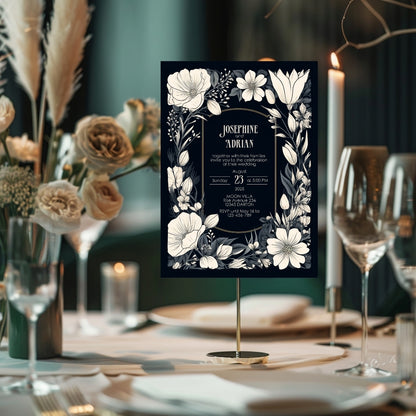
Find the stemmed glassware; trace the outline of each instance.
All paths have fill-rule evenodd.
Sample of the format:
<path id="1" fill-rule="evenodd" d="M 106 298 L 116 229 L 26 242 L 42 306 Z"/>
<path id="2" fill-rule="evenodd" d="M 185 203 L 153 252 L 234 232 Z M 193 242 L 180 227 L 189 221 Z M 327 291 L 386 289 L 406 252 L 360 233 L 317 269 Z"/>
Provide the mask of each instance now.
<path id="1" fill-rule="evenodd" d="M 405 386 L 410 393 L 415 395 L 416 390 L 416 286 L 416 164 L 416 153 L 392 154 L 386 163 L 380 215 L 383 228 L 395 234 L 395 236 L 387 254 L 393 268 L 397 281 L 409 294 L 412 300 L 413 324 L 414 339 L 409 340 L 413 347 L 413 361 L 412 376 Z"/>
<path id="2" fill-rule="evenodd" d="M 362 327 L 361 352 L 361 359 L 358 365 L 348 369 L 337 370 L 345 374 L 367 377 L 389 375 L 389 372 L 373 367 L 367 362 L 367 352 L 368 330 L 367 322 L 368 314 L 368 282 L 370 269 L 384 256 L 391 239 L 391 233 L 382 230 L 378 221 L 383 179 L 383 171 L 388 155 L 387 147 L 382 146 L 348 146 L 343 149 L 336 177 L 332 210 L 332 215 L 334 226 L 341 238 L 346 252 L 360 270 L 362 275 L 361 307 Z"/>
<path id="3" fill-rule="evenodd" d="M 38 318 L 46 309 L 55 297 L 57 290 L 57 261 L 59 253 L 60 237 L 47 231 L 38 224 L 27 218 L 10 217 L 8 232 L 8 255 L 5 276 L 6 290 L 8 299 L 18 311 L 26 316 L 28 324 L 29 335 L 28 339 L 29 361 L 28 374 L 24 380 L 0 388 L 2 392 L 30 393 L 35 394 L 45 394 L 50 391 L 59 388 L 55 385 L 49 384 L 38 379 L 35 368 L 37 354 L 36 347 L 36 327 Z"/>
<path id="4" fill-rule="evenodd" d="M 97 220 L 84 213 L 81 217 L 81 226 L 72 232 L 64 236 L 76 252 L 77 272 L 77 331 L 84 335 L 97 335 L 100 331 L 90 323 L 87 318 L 87 268 L 90 249 L 103 233 L 108 223 L 106 220 Z"/>

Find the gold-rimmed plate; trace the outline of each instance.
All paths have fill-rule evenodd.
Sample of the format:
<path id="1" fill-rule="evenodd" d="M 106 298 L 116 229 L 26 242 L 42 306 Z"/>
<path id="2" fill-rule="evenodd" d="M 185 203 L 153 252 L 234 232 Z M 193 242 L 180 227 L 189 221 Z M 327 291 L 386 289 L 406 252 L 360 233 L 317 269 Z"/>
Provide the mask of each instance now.
<path id="1" fill-rule="evenodd" d="M 149 315 L 149 319 L 155 322 L 167 325 L 184 327 L 208 332 L 223 333 L 235 333 L 235 324 L 219 320 L 218 322 L 203 322 L 193 319 L 194 312 L 199 308 L 227 305 L 227 303 L 193 303 L 189 304 L 171 305 L 153 309 Z M 246 325 L 242 316 L 241 329 L 242 333 L 249 335 L 274 334 L 292 332 L 314 330 L 329 328 L 331 324 L 331 314 L 327 312 L 324 307 L 312 306 L 307 308 L 303 314 L 296 318 L 285 322 L 261 325 Z M 336 314 L 336 319 L 337 325 L 342 326 L 353 325 L 359 321 L 360 317 L 360 313 L 353 310 L 345 309 Z"/>

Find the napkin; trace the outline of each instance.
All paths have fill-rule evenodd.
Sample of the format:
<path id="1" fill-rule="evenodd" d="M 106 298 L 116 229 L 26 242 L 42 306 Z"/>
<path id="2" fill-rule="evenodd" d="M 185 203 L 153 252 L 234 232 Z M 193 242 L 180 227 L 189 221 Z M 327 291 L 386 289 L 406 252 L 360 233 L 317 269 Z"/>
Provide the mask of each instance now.
<path id="1" fill-rule="evenodd" d="M 269 326 L 275 324 L 282 323 L 299 317 L 303 314 L 305 310 L 310 304 L 310 298 L 298 295 L 257 294 L 259 295 L 250 295 L 242 297 L 240 301 L 240 306 L 242 326 L 250 327 L 259 326 Z M 207 306 L 196 309 L 192 314 L 192 321 L 200 323 L 205 323 L 223 325 L 236 325 L 236 304 L 234 302 L 227 305 Z"/>
<path id="2" fill-rule="evenodd" d="M 90 365 L 83 365 L 72 363 L 68 363 L 62 362 L 60 358 L 45 360 L 37 360 L 35 366 L 36 371 L 39 376 L 52 375 L 56 376 L 59 375 L 84 375 L 82 376 L 92 375 L 98 373 L 100 370 L 98 366 Z M 28 360 L 10 358 L 7 351 L 0 351 L 0 376 L 25 376 L 28 371 Z"/>
<path id="3" fill-rule="evenodd" d="M 159 407 L 164 412 L 153 412 L 158 414 L 175 415 L 187 415 L 204 414 L 229 416 L 234 415 L 274 415 L 333 414 L 350 410 L 361 410 L 385 403 L 390 399 L 390 393 L 384 384 L 366 380 L 359 380 L 343 377 L 313 373 L 281 372 L 273 372 L 261 370 L 240 370 L 221 374 L 209 373 L 158 375 L 134 378 L 131 385 L 131 405 L 137 405 L 143 414 L 146 406 L 139 404 L 147 401 L 147 406 Z"/>
<path id="4" fill-rule="evenodd" d="M 132 383 L 132 389 L 139 393 L 170 404 L 183 406 L 189 410 L 194 406 L 201 411 L 205 409 L 208 414 L 221 414 L 228 411 L 237 412 L 242 412 L 250 402 L 257 403 L 269 397 L 270 393 L 255 387 L 247 386 L 241 384 L 226 380 L 212 373 L 203 373 L 199 374 L 162 375 L 158 376 L 140 377 L 134 379 Z"/>

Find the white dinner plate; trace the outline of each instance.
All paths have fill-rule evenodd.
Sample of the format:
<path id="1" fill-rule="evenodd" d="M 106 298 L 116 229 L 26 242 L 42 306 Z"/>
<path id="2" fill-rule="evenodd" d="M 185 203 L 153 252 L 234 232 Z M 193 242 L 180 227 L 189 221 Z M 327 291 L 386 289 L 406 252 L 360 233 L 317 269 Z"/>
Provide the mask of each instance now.
<path id="1" fill-rule="evenodd" d="M 135 383 L 141 381 L 136 378 L 120 383 L 116 383 L 102 392 L 99 397 L 100 403 L 115 411 L 122 412 L 126 411 L 136 415 L 179 416 L 201 414 L 256 416 L 270 415 L 279 416 L 305 416 L 337 414 L 354 411 L 362 411 L 386 403 L 390 397 L 390 393 L 384 384 L 350 377 L 284 371 L 240 370 L 238 371 L 223 371 L 215 375 L 221 379 L 218 384 L 225 391 L 218 393 L 218 388 L 211 382 L 196 392 L 195 374 L 181 375 L 149 376 L 154 378 L 158 390 L 150 394 L 143 394 L 135 387 Z M 175 401 L 173 394 L 168 392 L 169 377 L 172 377 L 172 383 L 180 382 L 183 387 L 189 386 L 188 395 L 182 391 Z M 226 405 L 230 392 L 234 392 L 232 404 Z M 198 413 L 195 400 L 199 400 L 201 404 Z M 157 397 L 170 397 L 170 400 L 161 400 Z M 241 405 L 235 400 L 241 397 Z M 202 382 L 204 374 L 200 374 Z M 231 382 L 228 386 L 223 383 Z M 189 377 L 188 385 L 185 381 Z M 160 378 L 164 377 L 163 383 Z"/>
<path id="2" fill-rule="evenodd" d="M 192 319 L 192 315 L 195 310 L 202 307 L 213 306 L 227 305 L 227 303 L 195 303 L 191 304 L 186 304 L 165 306 L 154 309 L 149 313 L 149 318 L 155 322 L 163 324 L 191 328 L 210 332 L 223 333 L 235 333 L 235 326 L 225 322 L 211 323 L 199 322 Z M 249 326 L 245 325 L 243 318 L 241 324 L 241 331 L 245 334 L 275 334 L 289 332 L 321 329 L 330 327 L 331 323 L 331 314 L 327 312 L 324 307 L 312 306 L 306 309 L 304 314 L 298 318 L 284 323 L 278 323 L 270 325 L 263 325 Z M 336 319 L 337 325 L 342 326 L 352 325 L 355 322 L 360 319 L 360 313 L 352 310 L 345 309 L 336 314 Z"/>

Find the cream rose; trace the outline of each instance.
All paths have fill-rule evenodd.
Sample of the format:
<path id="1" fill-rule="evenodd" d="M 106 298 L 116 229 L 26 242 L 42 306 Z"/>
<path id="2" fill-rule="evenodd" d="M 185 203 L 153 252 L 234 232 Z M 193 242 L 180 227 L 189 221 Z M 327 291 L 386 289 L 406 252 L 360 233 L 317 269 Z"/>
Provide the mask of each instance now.
<path id="1" fill-rule="evenodd" d="M 116 122 L 114 118 L 105 116 L 92 117 L 89 121 L 81 124 L 75 135 L 76 145 L 79 151 L 86 159 L 85 163 L 88 168 L 100 173 L 112 173 L 117 169 L 125 166 L 129 163 L 134 152 L 129 139 L 121 126 Z"/>
<path id="2" fill-rule="evenodd" d="M 145 104 L 142 100 L 138 99 L 130 99 L 124 103 L 124 111 L 117 116 L 116 120 L 125 131 L 130 140 L 134 140 L 136 137 L 142 130 L 144 126 L 145 108 Z"/>
<path id="3" fill-rule="evenodd" d="M 1 133 L 8 129 L 8 128 L 13 121 L 15 117 L 15 110 L 13 105 L 10 99 L 4 95 L 0 97 L 0 133 Z"/>
<path id="4" fill-rule="evenodd" d="M 21 161 L 37 161 L 39 153 L 39 148 L 38 144 L 28 139 L 27 133 L 21 136 L 23 137 L 7 137 L 6 142 L 7 148 L 11 157 L 17 159 Z M 5 154 L 4 146 L 2 144 L 0 147 L 0 156 Z"/>
<path id="5" fill-rule="evenodd" d="M 78 188 L 65 180 L 60 180 L 40 185 L 37 192 L 35 203 L 36 208 L 33 217 L 35 221 L 49 231 L 58 234 L 63 234 L 74 230 L 80 226 L 80 220 L 83 203 L 77 194 Z"/>
<path id="6" fill-rule="evenodd" d="M 85 179 L 82 187 L 81 196 L 85 204 L 87 214 L 97 220 L 110 220 L 117 216 L 121 209 L 123 202 L 123 196 L 118 191 L 116 184 L 110 181 L 107 175 L 100 175 Z"/>

